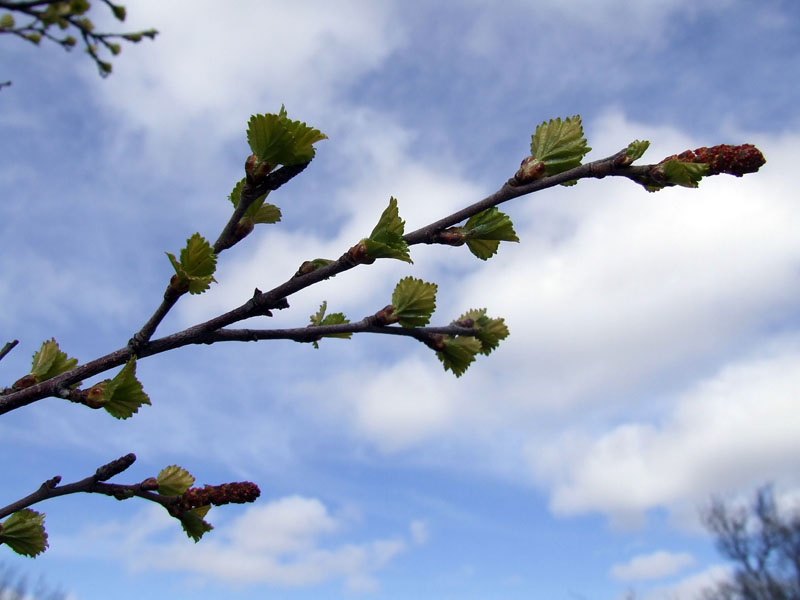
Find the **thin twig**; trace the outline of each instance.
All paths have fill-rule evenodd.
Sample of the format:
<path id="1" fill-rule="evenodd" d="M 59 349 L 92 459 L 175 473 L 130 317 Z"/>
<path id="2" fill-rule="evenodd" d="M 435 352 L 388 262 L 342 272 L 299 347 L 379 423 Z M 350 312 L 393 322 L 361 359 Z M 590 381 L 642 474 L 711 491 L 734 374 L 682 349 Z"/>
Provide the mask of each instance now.
<path id="1" fill-rule="evenodd" d="M 6 343 L 0 351 L 0 361 L 20 342 L 18 340 L 14 340 Z"/>
<path id="2" fill-rule="evenodd" d="M 240 201 L 228 222 L 223 228 L 214 246 L 214 251 L 216 255 L 240 241 L 233 239 L 236 227 L 247 209 L 256 199 L 268 191 L 276 190 L 302 172 L 310 164 L 307 162 L 300 165 L 285 166 L 266 176 L 264 180 L 257 185 L 246 185 Z M 130 350 L 135 354 L 139 355 L 144 345 L 149 341 L 159 325 L 183 294 L 177 292 L 169 284 L 164 293 L 163 301 L 140 331 L 135 334 L 128 343 Z"/>

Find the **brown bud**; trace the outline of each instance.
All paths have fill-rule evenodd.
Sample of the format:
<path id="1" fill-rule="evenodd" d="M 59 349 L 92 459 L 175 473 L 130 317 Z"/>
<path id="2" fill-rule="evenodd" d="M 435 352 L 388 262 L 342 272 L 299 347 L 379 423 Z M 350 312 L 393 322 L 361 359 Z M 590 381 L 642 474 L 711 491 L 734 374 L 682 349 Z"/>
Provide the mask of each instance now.
<path id="1" fill-rule="evenodd" d="M 347 254 L 349 260 L 356 264 L 371 264 L 375 262 L 375 259 L 368 256 L 366 245 L 361 242 L 350 249 Z"/>
<path id="2" fill-rule="evenodd" d="M 246 179 L 249 184 L 252 181 L 256 167 L 258 162 L 258 158 L 255 154 L 251 154 L 251 155 L 247 157 L 245 164 Z"/>
<path id="3" fill-rule="evenodd" d="M 384 326 L 390 324 L 395 323 L 399 320 L 394 314 L 396 308 L 392 305 L 387 305 L 382 309 L 378 311 L 375 315 L 376 323 L 377 325 Z"/>
<path id="4" fill-rule="evenodd" d="M 157 491 L 159 487 L 159 484 L 156 478 L 150 477 L 141 482 L 140 486 L 142 490 L 147 491 Z"/>
<path id="5" fill-rule="evenodd" d="M 546 167 L 545 163 L 533 156 L 529 156 L 522 160 L 520 168 L 516 173 L 513 179 L 517 185 L 523 185 L 542 178 L 544 176 Z"/>
<path id="6" fill-rule="evenodd" d="M 17 390 L 25 389 L 34 385 L 38 382 L 36 376 L 32 374 L 28 374 L 17 380 L 12 386 L 12 389 Z"/>

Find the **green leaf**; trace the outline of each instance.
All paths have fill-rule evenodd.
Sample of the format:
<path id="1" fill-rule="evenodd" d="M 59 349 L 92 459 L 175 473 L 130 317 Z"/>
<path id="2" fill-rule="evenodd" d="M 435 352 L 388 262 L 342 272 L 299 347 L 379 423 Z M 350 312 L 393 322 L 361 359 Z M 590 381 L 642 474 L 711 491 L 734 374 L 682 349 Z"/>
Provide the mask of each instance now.
<path id="1" fill-rule="evenodd" d="M 16 553 L 30 557 L 34 557 L 42 553 L 48 546 L 47 535 L 44 525 L 45 514 L 29 509 L 24 509 L 11 514 L 0 526 L 0 543 L 6 544 Z"/>
<path id="2" fill-rule="evenodd" d="M 626 150 L 626 157 L 625 164 L 629 165 L 643 156 L 643 155 L 650 145 L 650 142 L 646 140 L 635 140 L 629 144 Z"/>
<path id="3" fill-rule="evenodd" d="M 462 229 L 467 241 L 467 246 L 474 255 L 482 260 L 486 260 L 497 252 L 499 241 L 520 242 L 513 228 L 513 224 L 507 215 L 499 211 L 495 206 L 470 218 Z"/>
<path id="4" fill-rule="evenodd" d="M 482 350 L 482 345 L 480 341 L 474 337 L 468 336 L 461 336 L 455 337 L 449 336 L 445 336 L 444 341 L 444 347 L 436 353 L 446 370 L 451 370 L 457 377 L 461 376 L 475 359 L 476 354 Z"/>
<path id="5" fill-rule="evenodd" d="M 15 21 L 13 15 L 9 13 L 5 13 L 0 19 L 0 29 L 12 29 L 15 25 Z"/>
<path id="6" fill-rule="evenodd" d="M 248 221 L 254 224 L 260 223 L 271 224 L 281 221 L 281 211 L 277 206 L 263 202 L 269 193 L 269 190 L 252 202 L 243 216 L 242 221 Z M 241 194 L 247 179 L 243 177 L 234 187 L 232 191 L 229 195 L 229 199 L 236 209 L 241 199 Z"/>
<path id="7" fill-rule="evenodd" d="M 176 465 L 173 465 L 163 468 L 156 478 L 159 484 L 158 491 L 159 495 L 174 496 L 180 496 L 190 488 L 195 483 L 195 478 L 186 470 Z"/>
<path id="8" fill-rule="evenodd" d="M 267 163 L 273 167 L 278 164 L 288 165 L 301 164 L 312 160 L 315 154 L 313 144 L 328 138 L 322 132 L 301 122 L 288 119 L 283 105 L 279 114 L 252 115 L 248 125 L 247 138 L 252 152 L 258 157 L 259 163 Z"/>
<path id="9" fill-rule="evenodd" d="M 268 224 L 279 222 L 281 219 L 281 211 L 279 207 L 265 202 L 264 204 L 260 205 L 257 210 L 253 211 L 251 206 L 246 212 L 244 219 L 248 219 L 255 224 L 261 223 Z M 252 211 L 252 216 L 249 215 Z"/>
<path id="10" fill-rule="evenodd" d="M 579 166 L 583 157 L 592 149 L 587 146 L 587 141 L 584 136 L 580 115 L 573 116 L 562 121 L 560 117 L 543 123 L 536 128 L 536 132 L 532 135 L 531 150 L 532 156 L 545 163 L 545 175 L 553 175 Z"/>
<path id="11" fill-rule="evenodd" d="M 103 390 L 103 408 L 114 417 L 120 419 L 126 419 L 137 413 L 139 408 L 144 404 L 151 405 L 148 395 L 143 392 L 142 384 L 135 377 L 136 365 L 135 357 L 131 357 L 126 364 L 114 378 L 106 383 Z"/>
<path id="12" fill-rule="evenodd" d="M 368 238 L 363 239 L 360 243 L 364 244 L 368 255 L 371 259 L 384 258 L 392 258 L 404 261 L 409 263 L 413 263 L 409 255 L 409 248 L 403 237 L 405 223 L 399 216 L 397 205 L 397 201 L 394 197 L 390 197 L 389 204 L 382 214 L 377 224 Z"/>
<path id="13" fill-rule="evenodd" d="M 685 187 L 694 188 L 698 187 L 699 182 L 708 171 L 708 165 L 704 163 L 689 163 L 673 159 L 661 164 L 660 167 L 663 171 L 665 181 L 668 183 Z"/>
<path id="14" fill-rule="evenodd" d="M 31 374 L 33 374 L 38 382 L 45 381 L 70 370 L 74 368 L 78 362 L 76 358 L 68 358 L 67 354 L 61 351 L 54 338 L 43 343 L 40 350 L 33 355 Z"/>
<path id="15" fill-rule="evenodd" d="M 291 135 L 282 122 L 281 118 L 274 114 L 265 114 L 261 115 L 253 115 L 248 123 L 247 137 L 249 146 L 261 163 L 267 163 L 274 166 L 280 163 L 280 157 L 288 154 L 292 143 Z"/>
<path id="16" fill-rule="evenodd" d="M 210 245 L 199 233 L 195 233 L 192 237 L 188 239 L 186 247 L 181 250 L 179 263 L 172 253 L 166 253 L 176 272 L 178 280 L 178 285 L 191 294 L 199 294 L 207 290 L 212 282 L 216 282 L 213 276 L 216 266 L 216 255 Z"/>
<path id="17" fill-rule="evenodd" d="M 464 321 L 469 319 L 475 322 L 473 326 L 476 330 L 476 337 L 479 341 L 481 345 L 481 353 L 488 356 L 492 351 L 498 347 L 500 341 L 504 339 L 509 335 L 509 331 L 502 318 L 490 318 L 486 316 L 486 309 L 473 309 L 461 315 L 455 323 Z"/>
<path id="18" fill-rule="evenodd" d="M 204 534 L 213 529 L 213 526 L 205 521 L 193 510 L 189 510 L 181 514 L 179 518 L 182 526 L 188 537 L 192 538 L 196 543 L 201 539 Z"/>
<path id="19" fill-rule="evenodd" d="M 343 313 L 333 313 L 326 315 L 327 305 L 327 301 L 323 301 L 318 312 L 310 316 L 311 327 L 342 324 L 350 323 Z M 327 334 L 320 337 L 327 337 L 345 339 L 350 339 L 353 333 L 338 333 L 336 334 Z M 319 348 L 317 341 L 312 342 L 314 348 Z"/>
<path id="20" fill-rule="evenodd" d="M 435 301 L 437 289 L 437 285 L 410 276 L 401 280 L 395 288 L 392 297 L 392 304 L 395 309 L 393 314 L 397 319 L 400 325 L 407 328 L 414 327 L 422 327 L 428 324 L 435 307 Z"/>

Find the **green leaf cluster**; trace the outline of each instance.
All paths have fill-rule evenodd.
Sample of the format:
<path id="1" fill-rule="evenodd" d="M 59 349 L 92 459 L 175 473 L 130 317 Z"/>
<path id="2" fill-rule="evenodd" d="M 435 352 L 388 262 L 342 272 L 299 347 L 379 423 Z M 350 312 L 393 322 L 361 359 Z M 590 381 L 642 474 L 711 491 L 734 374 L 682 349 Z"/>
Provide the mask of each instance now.
<path id="1" fill-rule="evenodd" d="M 360 243 L 366 248 L 367 255 L 370 259 L 385 258 L 392 258 L 411 263 L 408 246 L 403 237 L 405 222 L 399 217 L 397 201 L 394 197 L 390 197 L 389 204 L 382 214 L 377 224 L 368 238 L 362 239 Z"/>
<path id="2" fill-rule="evenodd" d="M 437 284 L 428 282 L 408 276 L 397 283 L 392 296 L 392 304 L 394 311 L 392 315 L 402 327 L 410 328 L 415 327 L 423 327 L 427 325 L 434 310 L 437 288 Z"/>
<path id="3" fill-rule="evenodd" d="M 437 351 L 437 356 L 446 370 L 450 370 L 459 378 L 475 359 L 478 354 L 488 355 L 498 347 L 500 341 L 504 339 L 510 334 L 503 318 L 491 318 L 486 315 L 486 309 L 471 309 L 451 324 L 463 325 L 471 322 L 471 327 L 476 330 L 475 336 L 444 336 L 441 346 Z"/>
<path id="4" fill-rule="evenodd" d="M 33 356 L 31 372 L 37 383 L 53 378 L 74 368 L 79 361 L 75 358 L 68 358 L 67 354 L 61 351 L 54 338 L 43 343 L 40 349 Z"/>
<path id="5" fill-rule="evenodd" d="M 43 552 L 48 546 L 47 535 L 44 525 L 45 514 L 29 509 L 24 509 L 11 514 L 0 526 L 0 544 L 6 544 L 16 553 L 30 557 L 34 557 Z"/>
<path id="6" fill-rule="evenodd" d="M 257 224 L 259 223 L 270 224 L 281 221 L 281 213 L 280 208 L 274 205 L 263 202 L 270 192 L 268 191 L 251 203 L 239 222 Z M 241 199 L 241 194 L 247 178 L 242 178 L 235 186 L 228 198 L 236 209 Z"/>
<path id="7" fill-rule="evenodd" d="M 703 176 L 707 174 L 709 166 L 705 163 L 697 163 L 685 162 L 673 159 L 660 164 L 660 169 L 662 169 L 664 178 L 667 183 L 692 188 L 696 188 Z"/>
<path id="8" fill-rule="evenodd" d="M 150 405 L 151 403 L 141 384 L 135 376 L 136 366 L 136 358 L 132 357 L 113 379 L 105 381 L 93 386 L 93 390 L 98 390 L 101 394 L 99 398 L 95 397 L 95 401 L 99 403 L 109 414 L 119 419 L 126 419 L 138 412 L 139 407 L 145 404 Z"/>
<path id="9" fill-rule="evenodd" d="M 198 233 L 196 233 L 187 240 L 187 244 L 180 254 L 180 261 L 171 253 L 166 253 L 176 272 L 171 285 L 176 291 L 183 293 L 200 294 L 207 290 L 212 282 L 216 282 L 213 276 L 216 266 L 216 255 L 208 242 Z"/>
<path id="10" fill-rule="evenodd" d="M 313 144 L 328 138 L 322 132 L 299 121 L 288 119 L 286 109 L 282 106 L 278 114 L 271 113 L 251 116 L 248 123 L 247 138 L 252 152 L 257 157 L 259 165 L 270 165 L 264 172 L 268 172 L 277 165 L 293 165 L 305 163 L 313 159 L 315 152 Z"/>
<path id="11" fill-rule="evenodd" d="M 311 327 L 343 324 L 350 323 L 343 313 L 331 313 L 326 315 L 327 305 L 327 301 L 323 301 L 318 312 L 310 316 Z M 352 333 L 346 333 L 327 334 L 319 337 L 327 337 L 345 339 L 351 339 Z M 315 349 L 319 349 L 318 341 L 313 341 L 312 343 Z"/>
<path id="12" fill-rule="evenodd" d="M 15 20 L 12 14 L 7 13 L 0 16 L 0 30 L 10 29 L 14 28 L 15 24 Z"/>
<path id="13" fill-rule="evenodd" d="M 500 241 L 520 242 L 513 228 L 513 223 L 507 215 L 499 211 L 495 206 L 471 217 L 463 228 L 459 228 L 466 239 L 466 243 L 472 254 L 484 261 L 496 254 Z"/>
<path id="14" fill-rule="evenodd" d="M 584 135 L 581 120 L 579 114 L 562 120 L 558 118 L 540 124 L 532 136 L 531 147 L 531 155 L 545 164 L 545 176 L 553 175 L 579 166 L 584 156 L 591 150 Z"/>
<path id="15" fill-rule="evenodd" d="M 171 465 L 161 470 L 156 478 L 159 485 L 158 492 L 160 495 L 173 496 L 179 496 L 185 493 L 195 482 L 195 478 L 187 471 L 181 467 L 176 465 Z"/>

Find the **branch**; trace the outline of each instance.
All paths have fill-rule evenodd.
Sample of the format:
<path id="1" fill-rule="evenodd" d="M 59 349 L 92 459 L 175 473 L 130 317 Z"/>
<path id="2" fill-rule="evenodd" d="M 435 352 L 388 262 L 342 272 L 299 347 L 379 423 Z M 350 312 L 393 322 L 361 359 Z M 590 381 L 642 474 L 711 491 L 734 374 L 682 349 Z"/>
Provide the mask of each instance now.
<path id="1" fill-rule="evenodd" d="M 15 340 L 6 343 L 0 351 L 0 361 L 18 344 L 19 340 Z"/>
<path id="2" fill-rule="evenodd" d="M 223 229 L 214 245 L 214 253 L 218 254 L 234 245 L 244 237 L 237 237 L 236 232 L 239 222 L 249 206 L 258 198 L 267 192 L 276 190 L 302 172 L 311 163 L 307 162 L 299 165 L 285 166 L 268 175 L 257 185 L 246 184 L 240 201 L 228 222 Z M 140 331 L 135 334 L 127 344 L 133 353 L 138 355 L 144 346 L 151 338 L 160 323 L 185 292 L 181 293 L 176 290 L 169 284 L 164 293 L 163 301 Z"/>
<path id="3" fill-rule="evenodd" d="M 254 329 L 222 329 L 209 333 L 196 343 L 214 344 L 218 342 L 237 341 L 242 342 L 281 339 L 292 340 L 298 342 L 311 342 L 318 341 L 324 337 L 354 333 L 369 333 L 404 336 L 413 338 L 423 342 L 428 340 L 434 335 L 448 335 L 455 336 L 462 335 L 475 336 L 475 329 L 456 325 L 433 327 L 406 328 L 398 326 L 376 325 L 376 319 L 373 315 L 358 322 L 333 325 L 313 326 L 298 328 L 264 330 Z"/>
<path id="4" fill-rule="evenodd" d="M 337 260 L 310 272 L 304 273 L 298 272 L 287 281 L 264 293 L 257 289 L 252 298 L 240 306 L 209 320 L 165 337 L 139 344 L 132 344 L 53 378 L 22 390 L 10 392 L 0 397 L 0 415 L 50 396 L 69 398 L 71 385 L 125 363 L 134 354 L 140 359 L 191 344 L 215 343 L 212 334 L 234 323 L 259 315 L 270 315 L 272 309 L 289 307 L 286 298 L 303 289 L 371 260 L 358 262 L 349 250 Z M 666 187 L 675 185 L 664 180 L 663 163 L 640 166 L 627 166 L 625 149 L 613 155 L 578 166 L 567 171 L 522 184 L 513 178 L 504 184 L 498 191 L 478 202 L 404 236 L 408 245 L 442 243 L 437 237 L 444 229 L 509 200 L 561 184 L 581 179 L 614 176 L 625 177 L 643 186 Z M 277 188 L 303 170 L 308 163 L 292 167 L 284 167 L 269 176 L 251 192 L 255 199 L 275 184 Z M 723 168 L 713 170 L 709 174 L 727 172 L 737 175 L 757 170 L 764 160 L 760 153 L 751 146 L 742 146 L 754 151 L 761 161 L 732 170 Z M 226 248 L 226 232 L 234 231 L 237 221 L 232 217 L 215 245 L 221 251 Z"/>

